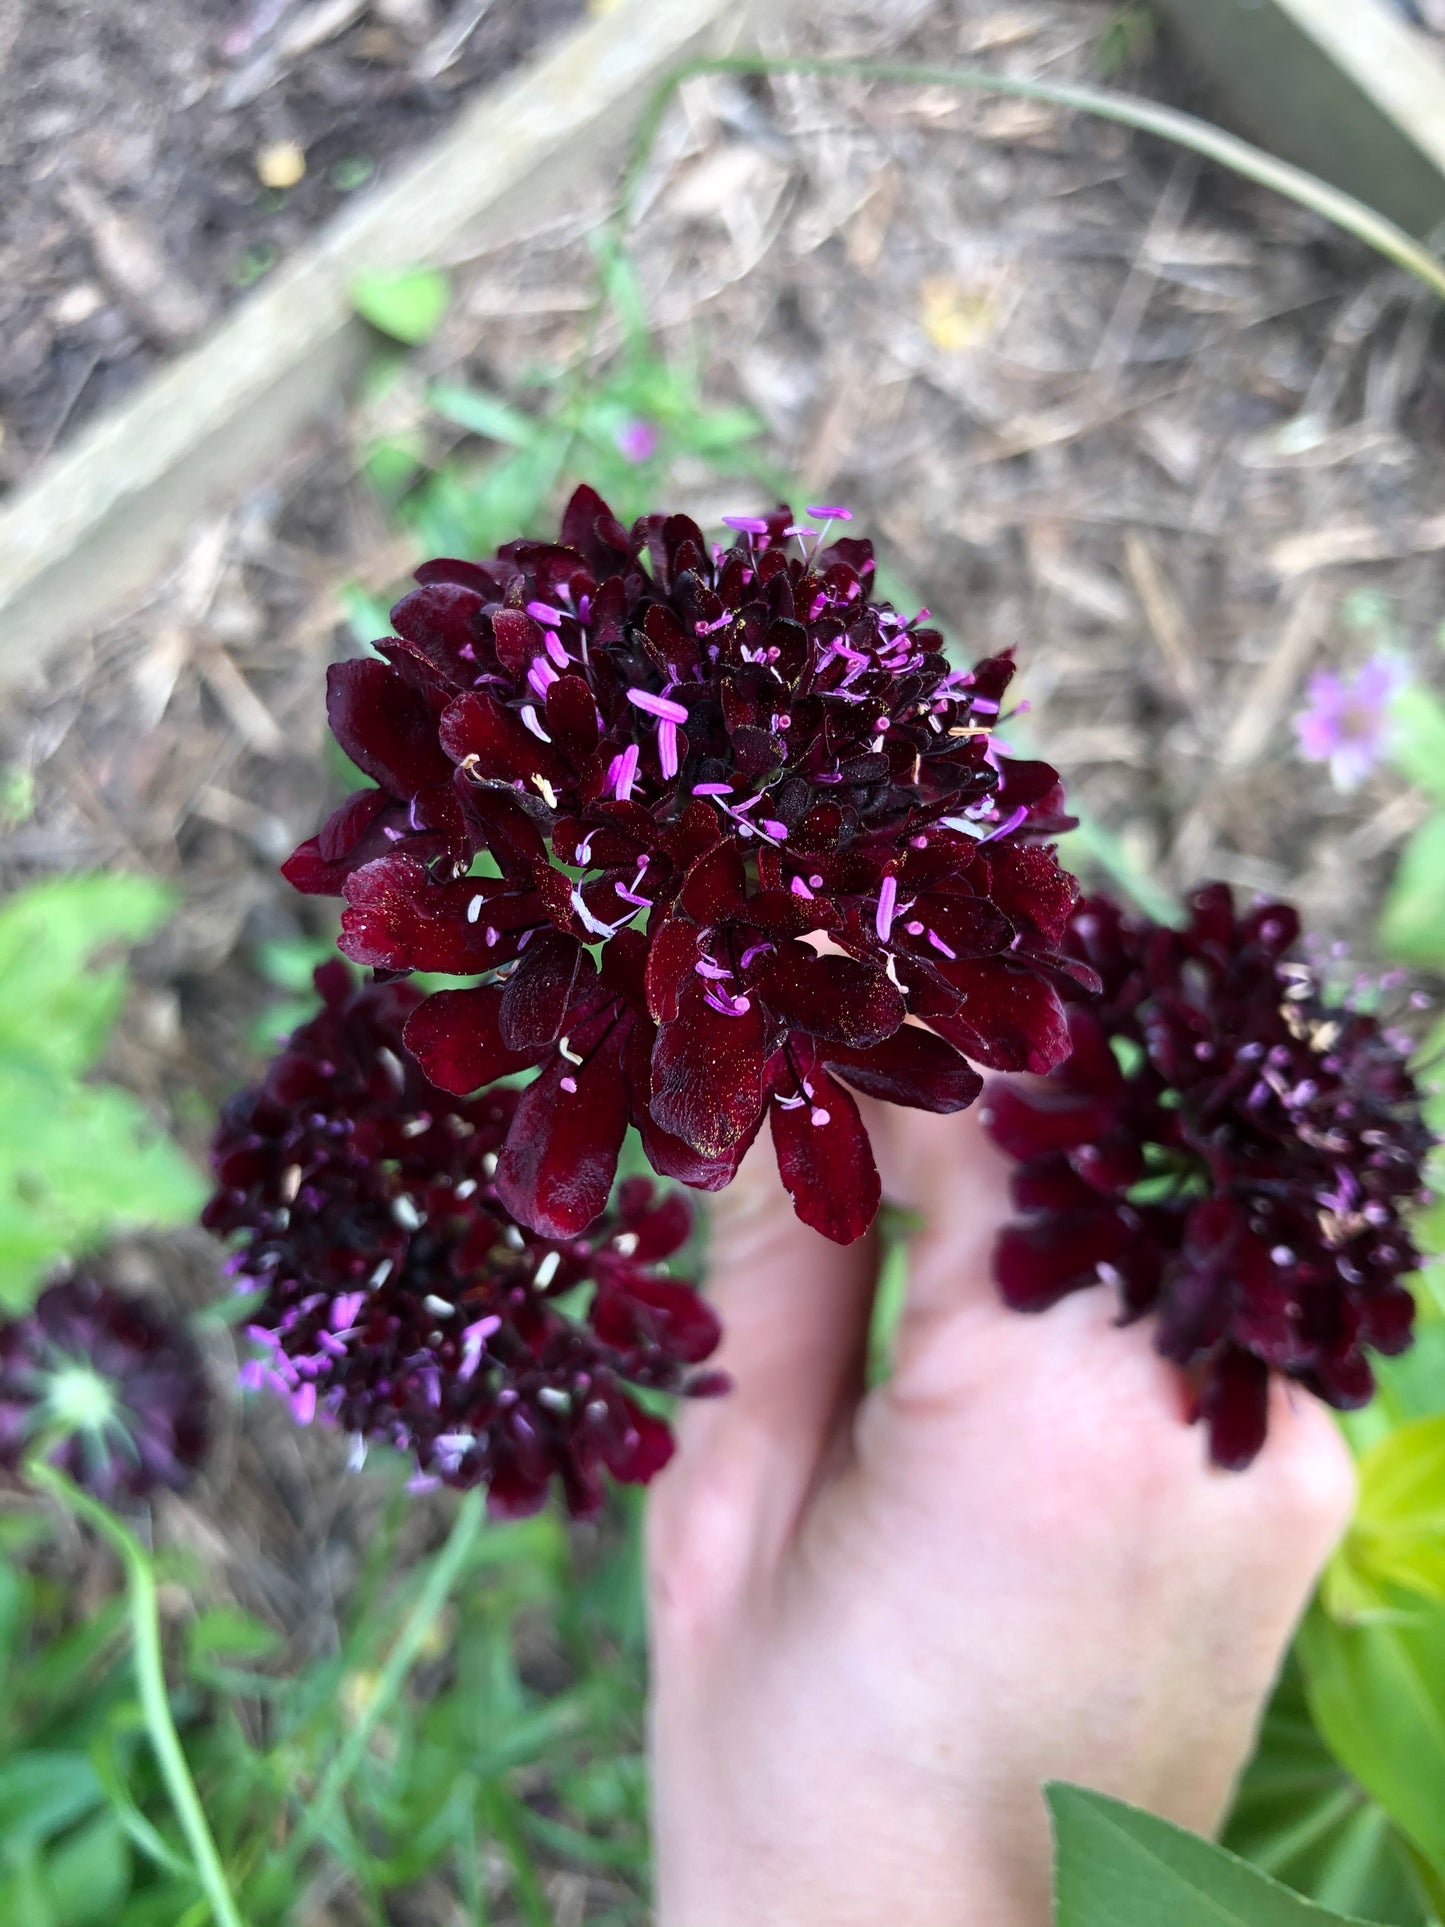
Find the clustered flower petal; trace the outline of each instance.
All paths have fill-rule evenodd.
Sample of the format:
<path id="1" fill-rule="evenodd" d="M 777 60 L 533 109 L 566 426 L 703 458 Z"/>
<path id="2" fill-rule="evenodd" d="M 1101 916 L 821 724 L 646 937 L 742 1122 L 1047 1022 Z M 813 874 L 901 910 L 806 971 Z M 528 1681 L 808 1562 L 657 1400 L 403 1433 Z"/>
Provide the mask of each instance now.
<path id="1" fill-rule="evenodd" d="M 1005 1299 L 1020 1310 L 1042 1310 L 1069 1292 L 1105 1280 L 1119 1289 L 1126 1318 L 1156 1314 L 1158 1350 L 1185 1369 L 1217 1463 L 1243 1468 L 1265 1441 L 1269 1372 L 1293 1378 L 1339 1409 L 1365 1404 L 1375 1381 L 1365 1352 L 1399 1353 L 1411 1342 L 1414 1302 L 1403 1281 L 1418 1260 L 1402 1215 L 1420 1198 L 1430 1138 L 1404 1053 L 1371 1014 L 1326 1000 L 1315 971 L 1294 956 L 1299 919 L 1288 905 L 1267 901 L 1239 914 L 1226 885 L 1209 883 L 1191 897 L 1187 927 L 1177 930 L 1130 918 L 1106 898 L 1086 899 L 1072 919 L 1068 943 L 1103 979 L 1103 1001 L 1069 1010 L 1072 1055 L 1038 1087 L 993 1086 L 986 1119 L 991 1136 L 1017 1163 L 1012 1190 L 1023 1217 L 1002 1233 L 994 1266 Z"/>
<path id="2" fill-rule="evenodd" d="M 726 1388 L 722 1375 L 693 1370 L 716 1349 L 720 1327 L 696 1291 L 659 1268 L 687 1240 L 691 1217 L 680 1194 L 658 1197 L 648 1179 L 625 1179 L 612 1209 L 565 1238 L 543 1238 L 518 1223 L 497 1195 L 498 1156 L 519 1109 L 519 1092 L 505 1087 L 463 1100 L 434 1087 L 406 1050 L 402 1034 L 422 995 L 403 981 L 357 987 L 337 961 L 316 972 L 324 1007 L 274 1060 L 262 1082 L 226 1106 L 212 1150 L 218 1188 L 204 1214 L 208 1228 L 246 1240 L 231 1262 L 243 1288 L 265 1290 L 247 1332 L 262 1350 L 243 1370 L 243 1384 L 281 1391 L 302 1423 L 323 1415 L 355 1435 L 359 1455 L 374 1440 L 415 1456 L 421 1483 L 487 1487 L 492 1513 L 515 1518 L 538 1510 L 555 1475 L 575 1516 L 592 1516 L 602 1501 L 604 1471 L 627 1483 L 646 1483 L 672 1455 L 670 1427 L 632 1395 L 637 1389 L 703 1395 Z"/>
<path id="3" fill-rule="evenodd" d="M 117 1289 L 84 1271 L 46 1286 L 31 1312 L 0 1322 L 0 1464 L 13 1473 L 34 1450 L 101 1502 L 111 1506 L 147 1499 L 161 1489 L 184 1490 L 205 1455 L 209 1438 L 209 1394 L 200 1354 L 189 1332 L 154 1304 Z"/>
<path id="4" fill-rule="evenodd" d="M 331 667 L 328 710 L 336 739 L 376 786 L 357 791 L 284 867 L 300 890 L 344 895 L 342 951 L 386 974 L 436 970 L 477 980 L 430 996 L 411 1016 L 405 1040 L 436 1085 L 460 1095 L 535 1066 L 500 1149 L 496 1193 L 518 1220 L 555 1239 L 577 1234 L 603 1209 L 629 1121 L 657 1172 L 707 1190 L 725 1186 L 768 1117 L 783 1178 L 803 1219 L 840 1243 L 859 1237 L 876 1213 L 880 1183 L 853 1092 L 944 1113 L 966 1107 L 982 1088 L 974 1066 L 1047 1072 L 1068 1049 L 1060 984 L 1093 982 L 1089 968 L 1060 949 L 1078 889 L 1043 838 L 1069 825 L 1054 769 L 1009 755 L 995 733 L 1014 665 L 1006 655 L 950 669 L 938 633 L 874 597 L 871 545 L 829 531 L 845 509 L 730 517 L 731 546 L 711 546 L 686 516 L 644 516 L 629 533 L 585 486 L 571 499 L 557 544 L 515 541 L 486 563 L 439 560 L 423 566 L 374 657 Z"/>

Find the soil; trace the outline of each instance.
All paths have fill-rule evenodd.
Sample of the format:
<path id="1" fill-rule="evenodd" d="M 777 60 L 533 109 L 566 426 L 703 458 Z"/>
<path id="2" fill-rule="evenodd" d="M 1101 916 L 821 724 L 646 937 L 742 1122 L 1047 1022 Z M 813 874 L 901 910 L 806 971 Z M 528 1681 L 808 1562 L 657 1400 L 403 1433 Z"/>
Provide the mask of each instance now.
<path id="1" fill-rule="evenodd" d="M 1383 885 L 1424 806 L 1388 773 L 1346 797 L 1295 754 L 1292 720 L 1313 667 L 1353 667 L 1386 642 L 1439 682 L 1445 591 L 1445 398 L 1438 308 L 1412 283 L 1310 216 L 1153 143 L 1038 105 L 914 88 L 786 78 L 756 83 L 692 81 L 660 138 L 630 244 L 662 349 L 701 361 L 710 395 L 756 409 L 778 469 L 801 477 L 800 500 L 844 500 L 894 572 L 973 656 L 1017 645 L 1032 709 L 1025 727 L 1069 777 L 1074 796 L 1166 888 L 1212 876 L 1294 897 L 1321 934 L 1347 939 L 1364 964 Z M 197 528 L 181 561 L 128 616 L 57 658 L 42 695 L 0 720 L 0 765 L 34 778 L 35 809 L 0 848 L 0 884 L 91 864 L 143 868 L 177 879 L 183 904 L 165 934 L 139 960 L 137 994 L 111 1067 L 200 1151 L 211 1106 L 255 1070 L 254 1021 L 274 996 L 256 970 L 262 944 L 328 930 L 331 907 L 290 893 L 275 864 L 319 819 L 337 783 L 322 751 L 324 663 L 352 650 L 337 592 L 347 579 L 385 597 L 414 561 L 361 479 L 361 459 L 379 421 L 358 407 L 314 432 L 261 487 Z M 315 1599 L 344 1596 L 368 1502 L 343 1470 L 344 1448 L 252 1403 L 231 1417 L 234 1440 L 199 1499 L 171 1509 L 165 1529 L 201 1551 L 207 1597 L 234 1595 L 307 1645 Z M 588 244 L 614 185 L 599 179 L 565 216 L 473 262 L 446 327 L 415 364 L 538 405 L 532 370 L 584 353 L 596 262 Z M 1061 80 L 1097 78 L 1119 11 L 1106 0 L 893 0 L 888 9 L 821 0 L 789 34 L 788 49 L 992 63 Z M 215 1291 L 216 1254 L 197 1237 L 145 1241 L 125 1257 L 160 1288 L 193 1302 Z M 456 436 L 427 414 L 421 378 L 388 399 L 387 432 L 419 431 L 441 458 Z M 706 522 L 758 503 L 680 468 L 671 500 Z M 1124 82 L 1177 98 L 1168 68 L 1145 61 Z M 609 1904 L 599 1881 L 577 1903 L 580 1921 Z"/>
<path id="2" fill-rule="evenodd" d="M 0 486 L 13 485 L 42 456 L 197 335 L 336 210 L 402 165 L 478 88 L 486 88 L 583 11 L 582 0 L 128 0 L 120 7 L 97 0 L 23 1 L 0 16 Z"/>

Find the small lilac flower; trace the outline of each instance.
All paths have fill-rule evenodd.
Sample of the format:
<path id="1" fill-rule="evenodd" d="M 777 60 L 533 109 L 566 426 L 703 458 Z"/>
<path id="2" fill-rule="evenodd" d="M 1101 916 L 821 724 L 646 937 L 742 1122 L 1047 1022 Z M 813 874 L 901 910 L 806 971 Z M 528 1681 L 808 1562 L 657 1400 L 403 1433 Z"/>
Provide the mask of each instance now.
<path id="1" fill-rule="evenodd" d="M 406 1051 L 402 1033 L 422 994 L 403 982 L 356 987 L 339 961 L 316 973 L 325 1007 L 279 1054 L 261 1084 L 228 1104 L 212 1147 L 218 1188 L 203 1216 L 209 1229 L 245 1239 L 232 1263 L 243 1287 L 265 1290 L 247 1332 L 259 1351 L 241 1370 L 242 1386 L 280 1393 L 300 1425 L 324 1418 L 352 1434 L 358 1454 L 373 1440 L 413 1456 L 420 1478 L 461 1488 L 486 1485 L 492 1514 L 512 1518 L 538 1510 L 555 1476 L 575 1517 L 593 1516 L 602 1502 L 604 1475 L 645 1484 L 672 1456 L 671 1429 L 632 1395 L 639 1389 L 703 1396 L 726 1388 L 720 1373 L 694 1370 L 718 1345 L 718 1320 L 689 1284 L 667 1276 L 663 1262 L 686 1241 L 691 1217 L 680 1194 L 657 1195 L 647 1179 L 625 1179 L 608 1210 L 574 1237 L 546 1240 L 520 1226 L 496 1195 L 497 1158 L 519 1106 L 513 1088 L 461 1100 L 434 1087 Z"/>
<path id="2" fill-rule="evenodd" d="M 1406 1218 L 1422 1194 L 1424 1163 L 1433 1142 L 1399 1037 L 1363 1011 L 1330 1002 L 1296 948 L 1298 917 L 1286 903 L 1262 902 L 1240 915 L 1223 883 L 1197 889 L 1183 930 L 1131 919 L 1105 897 L 1086 899 L 1072 920 L 1070 944 L 1102 977 L 1103 1002 L 1070 1010 L 1071 1056 L 1047 1078 L 1032 1085 L 991 1087 L 984 1121 L 993 1139 L 1017 1164 L 1011 1187 L 1021 1217 L 1000 1235 L 994 1271 L 1006 1302 L 1020 1311 L 1042 1311 L 1071 1291 L 1105 1282 L 1118 1292 L 1125 1319 L 1155 1316 L 1157 1349 L 1185 1371 L 1196 1416 L 1207 1421 L 1213 1460 L 1229 1469 L 1247 1466 L 1265 1441 L 1269 1373 L 1291 1377 L 1339 1409 L 1363 1406 L 1375 1385 L 1367 1352 L 1398 1353 L 1410 1345 L 1415 1305 L 1405 1281 L 1419 1263 Z"/>
<path id="3" fill-rule="evenodd" d="M 41 1448 L 50 1463 L 106 1505 L 144 1500 L 160 1489 L 184 1490 L 203 1458 L 209 1439 L 209 1395 L 200 1355 L 188 1332 L 152 1303 L 120 1291 L 83 1272 L 47 1286 L 31 1312 L 0 1322 L 0 1465 L 15 1472 L 30 1451 Z"/>
<path id="4" fill-rule="evenodd" d="M 1301 754 L 1308 760 L 1328 763 L 1333 784 L 1344 793 L 1355 789 L 1373 772 L 1385 753 L 1390 735 L 1390 704 L 1408 679 L 1408 669 L 1397 657 L 1381 654 L 1371 658 L 1348 680 L 1329 670 L 1318 671 L 1307 686 L 1307 705 L 1294 720 Z"/>
<path id="5" fill-rule="evenodd" d="M 637 417 L 629 420 L 618 430 L 615 438 L 618 448 L 627 460 L 636 464 L 642 464 L 652 459 L 658 450 L 660 439 L 658 428 L 645 418 Z"/>

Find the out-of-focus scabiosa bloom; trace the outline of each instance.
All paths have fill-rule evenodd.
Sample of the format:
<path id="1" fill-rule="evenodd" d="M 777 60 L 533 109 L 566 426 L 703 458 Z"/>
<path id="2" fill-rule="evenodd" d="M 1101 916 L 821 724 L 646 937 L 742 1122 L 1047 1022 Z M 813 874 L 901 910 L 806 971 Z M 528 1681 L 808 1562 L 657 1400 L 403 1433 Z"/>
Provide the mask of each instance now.
<path id="1" fill-rule="evenodd" d="M 462 1100 L 433 1087 L 403 1046 L 403 1029 L 421 994 L 403 982 L 356 987 L 339 961 L 316 973 L 325 1005 L 274 1060 L 262 1084 L 237 1096 L 223 1114 L 212 1152 L 218 1186 L 203 1219 L 213 1231 L 245 1237 L 232 1263 L 243 1289 L 265 1289 L 247 1332 L 261 1351 L 243 1370 L 243 1384 L 281 1391 L 302 1423 L 326 1416 L 354 1435 L 359 1455 L 371 1439 L 415 1456 L 421 1481 L 487 1487 L 493 1514 L 518 1517 L 538 1509 L 555 1474 L 574 1516 L 591 1516 L 601 1503 L 604 1470 L 623 1482 L 646 1483 L 672 1455 L 670 1428 L 631 1396 L 629 1387 L 702 1394 L 724 1389 L 721 1375 L 694 1371 L 718 1344 L 718 1322 L 692 1288 L 657 1269 L 688 1237 L 689 1211 L 679 1194 L 658 1198 L 648 1180 L 624 1180 L 613 1208 L 573 1237 L 546 1240 L 519 1226 L 496 1195 L 496 1159 L 518 1106 L 518 1092 L 505 1088 Z M 591 1283 L 587 1309 L 577 1310 L 573 1294 Z"/>
<path id="2" fill-rule="evenodd" d="M 0 1322 L 0 1464 L 14 1472 L 34 1450 L 101 1502 L 113 1506 L 147 1499 L 160 1489 L 184 1490 L 204 1456 L 209 1438 L 209 1395 L 200 1354 L 188 1332 L 154 1305 L 81 1272 L 46 1286 L 31 1312 Z"/>
<path id="3" fill-rule="evenodd" d="M 1007 656 L 952 670 L 937 632 L 874 599 L 871 545 L 831 533 L 841 508 L 730 517 L 731 546 L 711 546 L 688 517 L 651 515 L 627 532 L 590 488 L 568 505 L 559 543 L 511 542 L 492 561 L 427 563 L 374 658 L 332 666 L 328 706 L 336 738 L 377 786 L 357 792 L 284 867 L 299 889 L 344 894 L 342 951 L 385 972 L 432 970 L 477 977 L 475 987 L 438 991 L 412 1015 L 405 1040 L 436 1084 L 459 1095 L 535 1064 L 501 1152 L 496 1191 L 519 1220 L 554 1238 L 577 1234 L 603 1209 L 629 1119 L 658 1172 L 708 1190 L 724 1187 L 767 1116 L 783 1176 L 802 1218 L 841 1243 L 860 1236 L 877 1211 L 879 1180 L 852 1090 L 938 1112 L 962 1109 L 982 1087 L 969 1058 L 998 1069 L 1048 1071 L 1068 1048 L 1059 982 L 1093 982 L 1089 968 L 1059 950 L 1077 888 L 1042 838 L 1069 824 L 1055 770 L 1010 757 L 994 733 L 1014 666 Z"/>
<path id="4" fill-rule="evenodd" d="M 1432 1142 L 1401 1046 L 1370 1014 L 1326 1001 L 1314 971 L 1294 956 L 1299 920 L 1289 906 L 1269 901 L 1237 914 L 1227 885 L 1207 884 L 1193 895 L 1182 931 L 1133 920 L 1105 898 L 1086 899 L 1072 921 L 1070 944 L 1103 978 L 1103 1002 L 1070 1010 L 1071 1057 L 1037 1087 L 994 1086 L 987 1095 L 989 1134 L 1015 1160 L 1014 1199 L 1025 1215 L 1001 1234 L 995 1270 L 1006 1301 L 1022 1310 L 1042 1310 L 1072 1290 L 1103 1280 L 1118 1287 L 1127 1319 L 1155 1313 L 1159 1350 L 1188 1373 L 1196 1415 L 1207 1420 L 1213 1458 L 1226 1467 L 1245 1467 L 1264 1443 L 1269 1371 L 1293 1377 L 1339 1409 L 1363 1405 L 1374 1387 L 1366 1350 L 1397 1354 L 1410 1343 L 1414 1303 L 1402 1280 L 1418 1260 L 1402 1216 L 1421 1196 L 1423 1162 Z"/>
<path id="5" fill-rule="evenodd" d="M 1383 654 L 1370 658 L 1349 680 L 1332 671 L 1318 671 L 1307 685 L 1306 706 L 1294 720 L 1301 754 L 1308 760 L 1327 763 L 1336 789 L 1346 792 L 1356 789 L 1374 771 L 1386 752 L 1390 733 L 1390 705 L 1409 677 L 1405 665 L 1395 656 Z"/>
<path id="6" fill-rule="evenodd" d="M 634 463 L 641 464 L 650 460 L 656 455 L 660 442 L 659 430 L 651 421 L 641 417 L 634 417 L 625 422 L 618 431 L 616 437 L 617 446 L 626 459 Z"/>

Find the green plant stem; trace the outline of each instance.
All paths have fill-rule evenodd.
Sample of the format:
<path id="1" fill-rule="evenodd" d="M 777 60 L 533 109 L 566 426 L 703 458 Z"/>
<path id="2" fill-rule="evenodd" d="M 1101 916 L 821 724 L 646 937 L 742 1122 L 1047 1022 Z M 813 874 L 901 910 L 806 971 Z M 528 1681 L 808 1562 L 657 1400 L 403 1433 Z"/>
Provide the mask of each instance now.
<path id="1" fill-rule="evenodd" d="M 100 1534 L 120 1556 L 126 1576 L 136 1677 L 147 1731 L 172 1803 L 189 1848 L 194 1868 L 218 1927 L 244 1927 L 182 1747 L 170 1708 L 164 1670 L 157 1590 L 152 1562 L 144 1546 L 121 1520 L 42 1458 L 29 1461 L 25 1476 Z"/>
<path id="2" fill-rule="evenodd" d="M 291 1868 L 329 1823 L 366 1752 L 374 1732 L 398 1696 L 471 1551 L 483 1522 L 483 1496 L 475 1489 L 462 1498 L 449 1535 L 433 1559 L 415 1603 L 385 1663 L 375 1689 L 338 1750 L 286 1849 L 283 1864 Z"/>
<path id="3" fill-rule="evenodd" d="M 797 56 L 778 57 L 739 55 L 698 58 L 676 68 L 657 88 L 642 119 L 623 186 L 618 217 L 619 233 L 628 223 L 641 176 L 671 97 L 688 78 L 707 73 L 743 75 L 793 74 L 826 78 L 850 78 L 957 88 L 1042 101 L 1131 127 L 1202 155 L 1324 217 L 1415 276 L 1445 300 L 1445 265 L 1403 229 L 1357 198 L 1195 116 L 1113 89 L 1028 80 L 970 67 Z"/>

